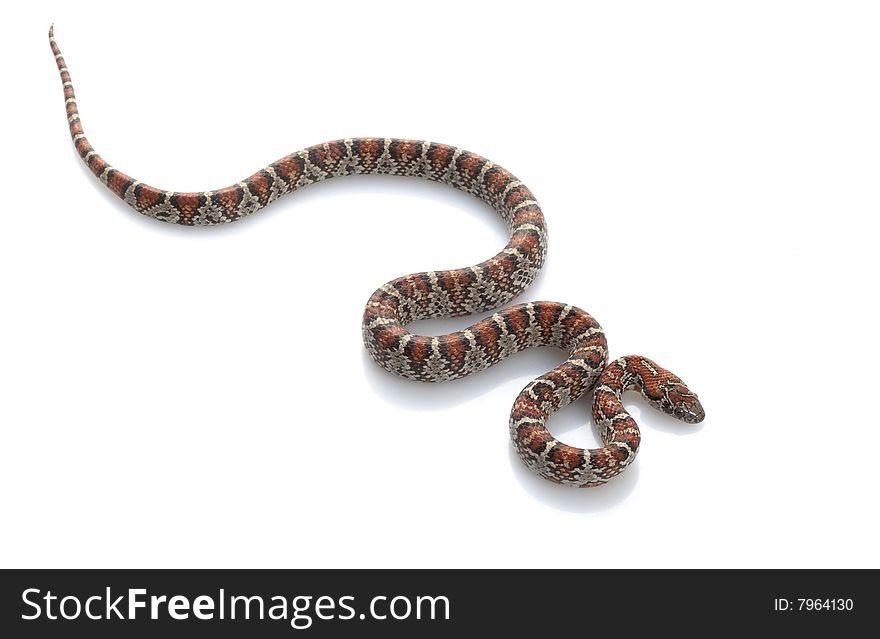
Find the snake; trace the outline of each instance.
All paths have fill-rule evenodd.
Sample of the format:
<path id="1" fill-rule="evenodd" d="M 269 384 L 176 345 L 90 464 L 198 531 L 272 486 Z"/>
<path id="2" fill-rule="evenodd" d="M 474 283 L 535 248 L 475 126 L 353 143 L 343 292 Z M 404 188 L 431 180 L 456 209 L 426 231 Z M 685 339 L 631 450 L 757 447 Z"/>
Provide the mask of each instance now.
<path id="1" fill-rule="evenodd" d="M 626 391 L 638 391 L 651 406 L 686 423 L 699 423 L 706 414 L 696 394 L 678 377 L 644 356 L 624 356 L 609 362 L 607 341 L 601 325 L 587 312 L 573 305 L 549 301 L 536 301 L 508 306 L 464 329 L 442 335 L 425 336 L 409 331 L 405 326 L 418 320 L 475 315 L 504 307 L 532 283 L 547 257 L 547 231 L 544 215 L 533 193 L 509 171 L 481 156 L 458 147 L 434 142 L 394 138 L 348 138 L 322 143 L 286 155 L 238 183 L 211 191 L 177 192 L 158 189 L 126 175 L 99 156 L 85 136 L 70 75 L 51 26 L 49 39 L 63 86 L 69 132 L 77 153 L 95 176 L 135 211 L 159 221 L 178 225 L 207 226 L 236 222 L 301 187 L 337 177 L 359 174 L 395 175 L 432 180 L 475 196 L 496 211 L 507 225 L 509 240 L 499 253 L 476 265 L 455 269 L 421 272 L 401 276 L 382 285 L 370 296 L 363 314 L 362 335 L 367 352 L 379 366 L 400 377 L 421 382 L 449 381 L 475 374 L 520 351 L 539 346 L 554 346 L 568 354 L 565 362 L 527 384 L 514 401 L 508 428 L 517 455 L 530 470 L 555 483 L 579 487 L 598 487 L 622 472 L 635 460 L 641 441 L 639 427 L 625 408 L 621 398 Z M 593 449 L 574 447 L 555 438 L 547 427 L 551 414 L 592 391 L 592 418 L 603 445 Z"/>

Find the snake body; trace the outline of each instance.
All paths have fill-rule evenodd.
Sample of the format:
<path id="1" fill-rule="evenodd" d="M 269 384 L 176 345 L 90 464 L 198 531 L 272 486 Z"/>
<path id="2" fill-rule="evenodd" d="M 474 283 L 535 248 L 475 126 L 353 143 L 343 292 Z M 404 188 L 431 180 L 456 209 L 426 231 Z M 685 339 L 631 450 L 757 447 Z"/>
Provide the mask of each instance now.
<path id="1" fill-rule="evenodd" d="M 356 174 L 384 174 L 416 177 L 440 182 L 476 196 L 497 211 L 507 224 L 510 238 L 503 250 L 480 264 L 459 269 L 416 273 L 399 277 L 381 286 L 368 300 L 361 327 L 367 351 L 380 366 L 399 376 L 425 382 L 452 380 L 478 372 L 519 351 L 536 346 L 555 346 L 568 352 L 566 361 L 527 385 L 515 401 L 508 426 L 519 457 L 536 473 L 558 483 L 586 487 L 600 485 L 624 470 L 634 460 L 640 444 L 639 428 L 620 402 L 623 392 L 636 388 L 653 406 L 686 422 L 699 422 L 705 414 L 696 396 L 676 376 L 645 357 L 628 356 L 607 364 L 607 342 L 602 328 L 590 314 L 572 305 L 543 301 L 518 304 L 499 311 L 461 331 L 435 336 L 416 335 L 404 325 L 422 319 L 470 315 L 490 311 L 508 303 L 533 282 L 546 257 L 547 235 L 543 213 L 531 191 L 509 171 L 478 155 L 446 144 L 391 138 L 350 138 L 323 143 L 287 155 L 236 184 L 208 192 L 176 192 L 160 190 L 139 181 L 114 168 L 96 153 L 84 134 L 68 69 L 50 28 L 49 38 L 64 88 L 69 129 L 75 148 L 88 167 L 108 188 L 138 212 L 164 222 L 185 225 L 215 225 L 239 220 L 301 187 L 335 177 Z M 568 446 L 553 437 L 546 426 L 551 414 L 594 388 L 593 417 L 605 446 L 590 450 Z"/>

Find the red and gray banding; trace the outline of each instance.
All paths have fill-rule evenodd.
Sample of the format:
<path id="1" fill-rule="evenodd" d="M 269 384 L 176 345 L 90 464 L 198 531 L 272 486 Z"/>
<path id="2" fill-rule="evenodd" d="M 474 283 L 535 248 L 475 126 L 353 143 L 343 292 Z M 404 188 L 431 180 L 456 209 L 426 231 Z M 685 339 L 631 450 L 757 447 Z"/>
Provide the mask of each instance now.
<path id="1" fill-rule="evenodd" d="M 621 405 L 621 393 L 636 388 L 657 408 L 688 422 L 701 421 L 703 413 L 698 401 L 679 379 L 644 357 L 620 358 L 607 367 L 607 343 L 602 329 L 593 317 L 577 307 L 555 302 L 531 302 L 506 308 L 464 330 L 437 336 L 415 335 L 404 326 L 416 320 L 483 313 L 505 305 L 531 284 L 544 262 L 548 243 L 544 216 L 532 192 L 507 170 L 476 154 L 446 144 L 391 138 L 355 138 L 330 141 L 287 155 L 235 185 L 205 192 L 171 192 L 151 187 L 117 170 L 96 153 L 84 134 L 69 73 L 50 28 L 49 37 L 63 84 L 69 128 L 76 150 L 88 167 L 108 188 L 138 212 L 164 222 L 185 225 L 215 225 L 239 220 L 298 188 L 335 177 L 356 174 L 384 174 L 417 177 L 440 182 L 476 196 L 497 211 L 507 223 L 511 239 L 498 254 L 477 265 L 451 270 L 424 272 L 402 276 L 381 286 L 368 300 L 362 324 L 364 344 L 374 360 L 390 372 L 409 379 L 427 382 L 451 380 L 478 372 L 519 351 L 536 346 L 555 346 L 569 353 L 566 362 L 527 385 L 515 401 L 510 420 L 510 434 L 520 457 L 536 473 L 558 483 L 579 486 L 597 486 L 618 474 L 634 460 L 640 440 L 638 427 Z M 605 445 L 591 450 L 571 447 L 553 438 L 546 426 L 551 414 L 596 387 L 592 413 Z"/>

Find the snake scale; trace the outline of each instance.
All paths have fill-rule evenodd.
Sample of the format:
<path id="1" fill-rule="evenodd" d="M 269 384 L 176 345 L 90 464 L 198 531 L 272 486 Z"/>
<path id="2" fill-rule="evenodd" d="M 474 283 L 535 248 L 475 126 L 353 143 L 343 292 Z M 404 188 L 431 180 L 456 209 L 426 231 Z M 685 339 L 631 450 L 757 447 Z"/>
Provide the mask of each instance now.
<path id="1" fill-rule="evenodd" d="M 362 323 L 363 340 L 372 358 L 383 368 L 402 377 L 425 382 L 452 380 L 476 373 L 523 349 L 550 345 L 567 351 L 567 360 L 527 385 L 515 400 L 508 427 L 518 455 L 532 471 L 557 483 L 582 487 L 599 486 L 625 470 L 639 452 L 639 428 L 622 404 L 622 393 L 637 389 L 650 405 L 687 423 L 701 422 L 705 413 L 696 395 L 679 378 L 644 356 L 626 356 L 607 364 L 607 342 L 602 328 L 590 314 L 572 305 L 543 301 L 524 303 L 505 308 L 463 330 L 439 336 L 416 335 L 405 328 L 408 323 L 423 319 L 478 314 L 504 306 L 531 284 L 546 259 L 547 235 L 543 213 L 531 191 L 509 171 L 480 156 L 446 144 L 391 138 L 354 138 L 327 142 L 287 155 L 235 185 L 206 192 L 168 192 L 149 186 L 114 168 L 95 152 L 84 134 L 68 69 L 50 27 L 49 38 L 63 85 L 69 129 L 77 152 L 94 175 L 136 211 L 164 222 L 182 225 L 215 225 L 239 220 L 305 185 L 349 174 L 384 174 L 416 177 L 440 182 L 475 196 L 495 209 L 508 225 L 510 240 L 499 253 L 479 264 L 465 268 L 417 273 L 399 277 L 381 286 L 368 300 Z M 592 416 L 605 446 L 595 449 L 574 448 L 554 438 L 546 426 L 551 414 L 593 389 Z"/>

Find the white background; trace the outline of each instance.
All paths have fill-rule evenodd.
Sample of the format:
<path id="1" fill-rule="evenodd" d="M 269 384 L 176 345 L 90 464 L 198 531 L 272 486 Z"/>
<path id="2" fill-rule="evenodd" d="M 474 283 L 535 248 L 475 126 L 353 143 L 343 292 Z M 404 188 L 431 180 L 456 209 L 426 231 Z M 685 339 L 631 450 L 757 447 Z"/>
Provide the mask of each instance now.
<path id="1" fill-rule="evenodd" d="M 877 244 L 880 161 L 880 16 L 874 2 L 587 3 L 149 3 L 20 4 L 4 25 L 0 358 L 2 566 L 113 567 L 878 566 Z M 546 268 L 521 299 L 557 299 L 589 309 L 605 327 L 613 356 L 643 353 L 678 373 L 701 395 L 709 417 L 695 428 L 650 411 L 636 395 L 626 402 L 644 431 L 640 458 L 625 474 L 599 490 L 570 490 L 531 476 L 514 456 L 507 432 L 508 412 L 520 388 L 564 357 L 550 348 L 520 354 L 475 378 L 434 386 L 399 380 L 372 364 L 360 343 L 362 305 L 378 285 L 403 273 L 470 265 L 493 255 L 507 241 L 502 223 L 486 205 L 443 186 L 391 177 L 342 179 L 304 189 L 241 223 L 215 229 L 179 229 L 137 215 L 108 192 L 81 165 L 67 135 L 61 87 L 45 35 L 52 21 L 76 86 L 85 129 L 97 151 L 123 171 L 166 190 L 205 190 L 237 181 L 287 152 L 340 136 L 397 136 L 443 141 L 480 153 L 516 173 L 538 196 L 549 222 L 550 248 Z M 585 400 L 554 417 L 551 430 L 569 444 L 596 446 Z M 421 333 L 446 332 L 470 324 L 472 318 L 414 325 Z"/>

